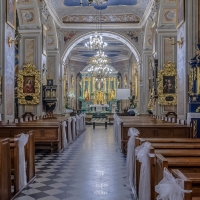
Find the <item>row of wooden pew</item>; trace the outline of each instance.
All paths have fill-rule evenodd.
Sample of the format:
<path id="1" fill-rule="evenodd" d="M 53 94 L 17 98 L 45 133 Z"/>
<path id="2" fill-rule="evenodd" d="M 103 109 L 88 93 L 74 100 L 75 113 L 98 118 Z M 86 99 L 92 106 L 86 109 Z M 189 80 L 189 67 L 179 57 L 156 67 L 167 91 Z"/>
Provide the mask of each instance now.
<path id="1" fill-rule="evenodd" d="M 66 122 L 66 138 L 68 139 L 68 143 L 70 143 L 78 137 L 85 129 L 85 116 L 86 115 L 82 114 L 81 115 L 73 117 L 66 118 L 65 116 L 58 116 L 55 118 L 49 118 L 48 120 L 44 119 L 35 119 L 28 117 L 29 121 L 18 121 L 18 123 L 2 124 L 0 127 L 1 136 L 6 137 L 13 137 L 18 134 L 32 130 L 34 130 L 34 134 L 36 149 L 50 149 L 52 153 L 53 152 L 59 152 L 63 149 L 64 145 L 64 140 L 62 132 L 64 131 L 62 126 L 63 122 Z"/>
<path id="2" fill-rule="evenodd" d="M 21 134 L 14 136 L 16 137 L 4 138 L 0 135 L 0 199 L 5 200 L 9 200 L 15 196 L 17 194 L 25 187 L 27 183 L 31 182 L 35 177 L 35 154 L 34 135 L 34 131 L 30 131 L 26 133 L 27 141 L 24 141 L 23 136 L 25 137 L 25 135 Z M 21 180 L 23 179 L 24 181 Z"/>
<path id="3" fill-rule="evenodd" d="M 137 157 L 137 147 L 140 147 L 148 142 L 150 145 L 149 151 L 144 155 L 148 160 L 149 164 L 149 169 L 145 169 L 145 171 L 149 171 L 149 174 L 146 174 L 146 178 L 150 180 L 149 184 L 150 190 L 150 196 L 149 200 L 155 200 L 158 194 L 155 191 L 155 186 L 159 184 L 159 182 L 163 179 L 164 169 L 168 169 L 172 173 L 175 178 L 180 178 L 183 182 L 183 190 L 191 190 L 191 192 L 184 194 L 184 200 L 200 200 L 200 138 L 192 138 L 188 139 L 182 138 L 143 138 L 135 137 L 135 155 L 132 156 Z M 137 160 L 136 163 L 136 183 L 135 187 L 137 188 L 137 194 L 139 194 L 140 186 L 141 177 L 145 178 L 141 176 L 141 167 L 142 163 Z"/>
<path id="4" fill-rule="evenodd" d="M 120 146 L 122 152 L 125 153 L 127 152 L 127 144 L 129 139 L 128 132 L 129 128 L 133 127 L 139 130 L 140 134 L 140 137 L 146 138 L 189 138 L 193 137 L 192 133 L 192 129 L 193 128 L 188 125 L 174 123 L 160 119 L 154 118 L 152 118 L 148 116 L 133 116 L 135 117 L 127 116 L 120 116 L 114 115 L 114 132 Z"/>
<path id="5" fill-rule="evenodd" d="M 121 147 L 123 152 L 127 154 L 127 172 L 129 180 L 133 193 L 141 200 L 154 200 L 158 197 L 169 194 L 165 199 L 170 199 L 169 196 L 177 195 L 180 191 L 176 191 L 181 187 L 172 185 L 179 182 L 183 183 L 181 190 L 183 197 L 179 199 L 190 200 L 200 200 L 200 139 L 196 138 L 192 138 L 191 127 L 187 125 L 182 121 L 177 122 L 173 119 L 154 117 L 119 117 L 115 116 L 116 120 L 121 128 L 120 134 L 121 138 Z M 166 184 L 166 179 L 165 174 L 168 169 L 173 179 L 169 185 Z M 166 194 L 160 194 L 158 188 L 161 188 L 165 186 L 162 191 Z M 117 139 L 120 138 L 118 133 Z M 127 151 L 127 143 L 128 145 L 128 153 Z M 117 134 L 115 129 L 114 127 L 115 134 Z M 126 146 L 123 146 L 125 142 Z"/>
<path id="6" fill-rule="evenodd" d="M 24 133 L 29 135 L 27 144 L 24 146 L 25 152 L 25 163 L 27 179 L 27 183 L 31 182 L 35 177 L 35 149 L 49 149 L 53 152 L 56 151 L 60 151 L 65 148 L 68 144 L 72 143 L 86 128 L 85 123 L 85 114 L 80 114 L 82 115 L 67 118 L 62 116 L 57 116 L 57 118 L 47 119 L 36 119 L 38 120 L 30 119 L 30 117 L 28 121 L 22 121 L 22 120 L 17 123 L 4 124 L 0 125 L 0 199 L 5 200 L 11 199 L 15 196 L 23 189 L 20 183 L 23 179 L 20 179 L 20 170 L 22 169 L 20 165 L 20 158 L 19 153 L 20 151 L 18 138 Z M 14 177 L 13 181 L 10 177 Z M 15 187 L 11 187 L 12 184 Z M 13 190 L 10 189 L 13 188 Z"/>

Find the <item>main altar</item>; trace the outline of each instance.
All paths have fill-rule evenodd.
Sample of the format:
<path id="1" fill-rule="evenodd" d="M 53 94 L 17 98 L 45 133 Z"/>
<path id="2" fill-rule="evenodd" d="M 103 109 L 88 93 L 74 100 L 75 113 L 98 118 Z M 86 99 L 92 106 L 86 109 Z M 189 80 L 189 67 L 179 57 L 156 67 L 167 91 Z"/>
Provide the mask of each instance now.
<path id="1" fill-rule="evenodd" d="M 81 108 L 82 112 L 91 113 L 99 112 L 100 113 L 109 113 L 118 111 L 117 107 L 116 90 L 118 87 L 119 82 L 118 79 L 118 73 L 112 73 L 112 75 L 101 79 L 98 79 L 94 77 L 90 76 L 88 76 L 88 73 L 82 72 L 81 71 L 80 90 L 80 97 L 78 98 L 81 103 Z M 116 109 L 113 110 L 113 105 Z"/>

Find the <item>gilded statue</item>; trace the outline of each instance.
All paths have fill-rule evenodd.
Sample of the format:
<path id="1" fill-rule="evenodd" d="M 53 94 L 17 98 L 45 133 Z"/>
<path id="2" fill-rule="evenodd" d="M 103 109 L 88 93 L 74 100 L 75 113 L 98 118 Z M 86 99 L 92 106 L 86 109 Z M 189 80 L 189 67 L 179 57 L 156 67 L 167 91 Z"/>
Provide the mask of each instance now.
<path id="1" fill-rule="evenodd" d="M 110 95 L 108 96 L 110 96 L 109 100 L 111 100 L 115 98 L 115 90 L 111 90 Z"/>
<path id="2" fill-rule="evenodd" d="M 124 86 L 127 87 L 128 85 L 127 80 L 127 76 L 125 74 L 124 81 Z"/>
<path id="3" fill-rule="evenodd" d="M 86 89 L 84 93 L 84 94 L 86 101 L 89 101 L 90 99 L 88 90 Z"/>

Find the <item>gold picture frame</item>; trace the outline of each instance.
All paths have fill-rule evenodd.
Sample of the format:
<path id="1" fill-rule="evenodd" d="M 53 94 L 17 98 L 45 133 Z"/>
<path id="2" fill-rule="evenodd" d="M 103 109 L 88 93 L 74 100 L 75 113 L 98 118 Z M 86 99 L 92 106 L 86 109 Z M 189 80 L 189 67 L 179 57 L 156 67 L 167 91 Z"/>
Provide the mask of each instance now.
<path id="1" fill-rule="evenodd" d="M 16 29 L 16 0 L 6 0 L 6 18 L 7 24 L 13 28 L 14 29 Z"/>
<path id="2" fill-rule="evenodd" d="M 42 31 L 43 29 L 42 43 L 42 51 L 45 56 L 47 56 L 47 29 L 45 25 L 43 25 Z"/>
<path id="3" fill-rule="evenodd" d="M 177 71 L 175 68 L 175 64 L 171 62 L 167 62 L 169 63 L 164 64 L 163 69 L 158 72 L 158 104 L 168 106 L 173 105 L 177 105 Z"/>
<path id="4" fill-rule="evenodd" d="M 177 0 L 177 29 L 179 29 L 181 25 L 185 22 L 185 0 Z"/>
<path id="5" fill-rule="evenodd" d="M 36 66 L 32 63 L 27 63 L 27 64 L 23 66 L 23 70 L 19 70 L 18 77 L 18 100 L 19 104 L 32 105 L 41 103 L 40 102 L 40 71 L 38 70 L 36 70 Z"/>

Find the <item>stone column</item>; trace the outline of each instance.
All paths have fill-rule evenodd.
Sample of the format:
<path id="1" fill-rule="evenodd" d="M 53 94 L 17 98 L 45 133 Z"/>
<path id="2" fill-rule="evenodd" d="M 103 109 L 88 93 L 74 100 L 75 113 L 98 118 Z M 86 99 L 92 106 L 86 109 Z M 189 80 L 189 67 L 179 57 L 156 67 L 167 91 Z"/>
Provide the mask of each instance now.
<path id="1" fill-rule="evenodd" d="M 36 29 L 32 30 L 19 30 L 22 39 L 20 44 L 19 45 L 19 50 L 20 48 L 19 55 L 19 70 L 21 70 L 23 69 L 23 65 L 27 63 L 32 63 L 36 66 L 36 70 L 40 70 L 40 80 L 43 80 L 42 79 L 42 66 L 44 61 L 42 60 L 46 60 L 46 55 L 43 55 L 42 48 L 42 30 L 40 29 L 34 30 Z M 29 106 L 29 111 L 33 113 L 34 115 L 41 116 L 42 114 L 43 109 L 42 100 L 42 81 L 41 81 L 40 88 L 41 86 L 40 99 L 40 103 L 36 105 L 33 105 Z M 19 105 L 19 117 L 20 117 L 27 111 L 25 105 Z"/>
<path id="2" fill-rule="evenodd" d="M 0 52 L 0 77 L 2 77 L 2 82 L 1 80 L 2 88 L 0 92 L 1 94 L 2 92 L 2 99 L 0 95 L 0 112 L 2 115 L 2 119 L 5 120 L 13 120 L 14 118 L 14 88 L 15 80 L 14 82 L 15 58 L 15 46 L 13 43 L 11 47 L 9 47 L 8 42 L 8 37 L 12 37 L 13 40 L 15 37 L 15 30 L 6 23 L 6 1 L 0 1 Z"/>

